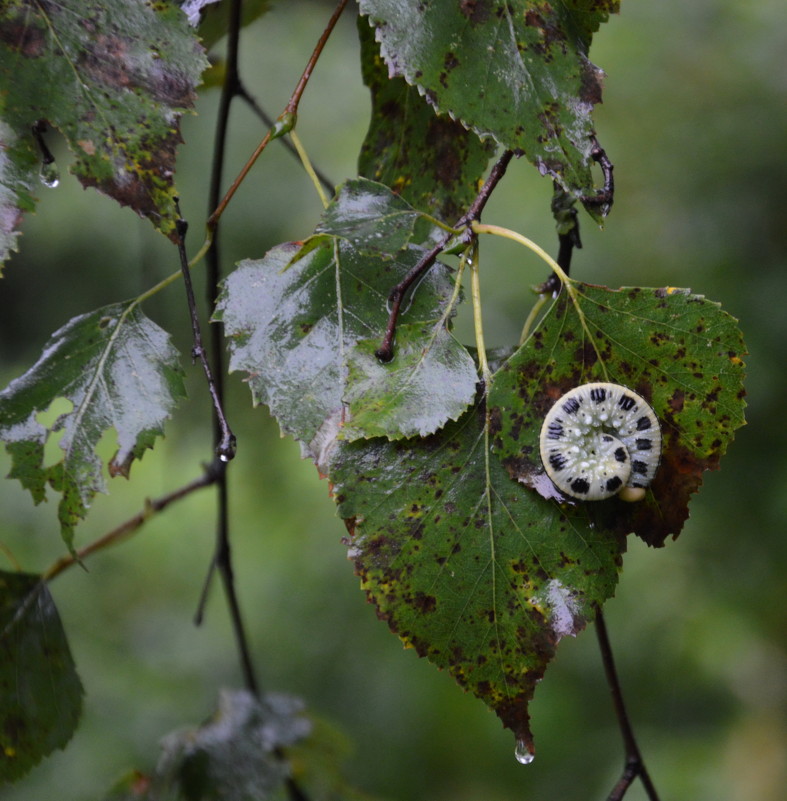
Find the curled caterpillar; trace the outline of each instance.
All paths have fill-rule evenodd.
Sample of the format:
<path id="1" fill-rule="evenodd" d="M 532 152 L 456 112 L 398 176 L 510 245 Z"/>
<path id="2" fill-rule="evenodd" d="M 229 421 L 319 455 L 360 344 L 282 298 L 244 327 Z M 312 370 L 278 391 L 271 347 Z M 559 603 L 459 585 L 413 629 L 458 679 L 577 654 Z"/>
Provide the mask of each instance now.
<path id="1" fill-rule="evenodd" d="M 655 412 L 640 395 L 621 385 L 597 382 L 578 386 L 559 398 L 545 417 L 540 436 L 540 453 L 545 470 L 558 489 L 566 495 L 583 500 L 604 500 L 617 494 L 622 501 L 641 501 L 658 467 L 661 454 L 661 431 Z"/>

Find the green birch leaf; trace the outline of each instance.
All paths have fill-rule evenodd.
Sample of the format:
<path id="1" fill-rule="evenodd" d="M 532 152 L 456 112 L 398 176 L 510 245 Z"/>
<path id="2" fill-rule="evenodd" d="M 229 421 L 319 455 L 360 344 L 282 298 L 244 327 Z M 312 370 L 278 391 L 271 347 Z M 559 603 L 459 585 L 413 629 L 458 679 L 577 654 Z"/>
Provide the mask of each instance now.
<path id="1" fill-rule="evenodd" d="M 593 33 L 619 6 L 618 0 L 575 0 L 553 4 L 536 0 L 466 0 L 360 0 L 361 13 L 369 17 L 390 73 L 402 77 L 421 92 L 439 113 L 451 115 L 481 136 L 490 136 L 508 149 L 521 152 L 543 173 L 551 176 L 576 198 L 594 195 L 590 137 L 593 132 L 592 113 L 594 104 L 600 102 L 603 73 L 587 59 Z M 598 218 L 598 209 L 588 205 L 589 213 Z"/>
<path id="2" fill-rule="evenodd" d="M 562 636 L 576 634 L 593 615 L 596 607 L 613 594 L 626 539 L 611 531 L 589 530 L 583 511 L 550 504 L 511 478 L 492 447 L 490 424 L 481 401 L 456 423 L 450 423 L 429 438 L 392 442 L 377 440 L 342 445 L 336 449 L 329 472 L 339 512 L 348 526 L 348 553 L 369 599 L 403 642 L 449 674 L 493 709 L 529 754 L 533 750 L 527 706 Z"/>
<path id="3" fill-rule="evenodd" d="M 327 472 L 348 531 L 346 542 L 364 591 L 394 632 L 409 646 L 441 668 L 490 706 L 517 737 L 519 758 L 526 762 L 534 753 L 527 706 L 562 636 L 576 634 L 613 593 L 629 533 L 635 532 L 651 545 L 662 546 L 669 533 L 676 537 L 686 517 L 689 495 L 698 488 L 703 470 L 717 467 L 737 427 L 743 424 L 743 342 L 735 321 L 715 304 L 685 290 L 629 288 L 617 291 L 571 282 L 571 296 L 565 288 L 528 340 L 495 370 L 487 395 L 458 421 L 423 439 L 342 443 L 331 452 Z M 632 505 L 615 497 L 606 501 L 578 503 L 559 495 L 540 466 L 538 440 L 544 416 L 556 399 L 574 385 L 599 380 L 625 384 L 649 399 L 661 421 L 664 443 L 662 463 L 646 500 Z"/>
<path id="4" fill-rule="evenodd" d="M 64 135 L 75 158 L 71 169 L 85 186 L 93 186 L 147 218 L 162 232 L 174 237 L 175 218 L 173 178 L 177 145 L 181 142 L 178 118 L 193 107 L 196 87 L 207 62 L 184 13 L 173 2 L 133 1 L 63 0 L 59 3 L 10 0 L 0 8 L 0 237 L 0 259 L 5 259 L 15 246 L 19 217 L 34 207 L 33 190 L 43 156 L 31 132 L 36 122 L 45 121 Z M 44 182 L 53 184 L 55 177 L 50 164 Z"/>
<path id="5" fill-rule="evenodd" d="M 360 178 L 348 181 L 343 185 L 335 198 L 325 211 L 315 230 L 316 234 L 327 234 L 345 241 L 358 253 L 390 258 L 411 246 L 418 248 L 428 248 L 435 237 L 434 220 L 415 208 L 385 185 Z"/>
<path id="6" fill-rule="evenodd" d="M 576 306 L 564 291 L 532 336 L 495 376 L 489 401 L 495 421 L 495 449 L 511 476 L 529 486 L 545 486 L 538 445 L 542 420 L 556 399 L 574 386 L 595 381 L 610 381 L 633 389 L 649 401 L 661 422 L 663 445 L 661 464 L 645 501 L 625 504 L 614 497 L 606 501 L 586 504 L 595 524 L 626 534 L 633 531 L 651 546 L 662 546 L 668 536 L 677 537 L 688 515 L 689 496 L 699 489 L 705 469 L 716 469 L 737 428 L 744 424 L 743 359 L 745 347 L 735 320 L 714 303 L 685 289 L 606 288 L 576 283 Z"/>
<path id="7" fill-rule="evenodd" d="M 370 125 L 359 155 L 359 174 L 389 186 L 415 207 L 431 213 L 450 224 L 458 220 L 475 198 L 487 164 L 495 149 L 492 140 L 483 141 L 447 115 L 438 115 L 415 88 L 399 77 L 389 78 L 387 68 L 381 57 L 371 27 L 360 17 L 358 23 L 360 37 L 363 81 L 371 91 L 372 107 Z"/>
<path id="8" fill-rule="evenodd" d="M 81 713 L 83 691 L 54 602 L 45 584 L 35 575 L 0 571 L 0 784 L 17 780 L 58 747 L 63 748 L 72 736 Z"/>
<path id="9" fill-rule="evenodd" d="M 437 263 L 427 274 L 400 317 L 395 358 L 383 366 L 373 356 L 388 322 L 387 295 L 433 243 L 433 223 L 384 186 L 361 180 L 348 182 L 325 214 L 315 236 L 305 243 L 280 245 L 258 261 L 246 261 L 226 280 L 214 318 L 223 322 L 231 351 L 230 370 L 246 370 L 254 402 L 267 404 L 284 431 L 302 442 L 304 453 L 319 461 L 337 437 L 348 439 L 373 436 L 404 437 L 430 433 L 461 414 L 473 400 L 477 375 L 472 357 L 450 334 L 449 327 L 454 301 L 454 282 L 447 268 Z"/>
<path id="10" fill-rule="evenodd" d="M 446 331 L 445 326 L 427 322 L 397 326 L 396 369 L 392 370 L 376 358 L 375 351 L 379 346 L 379 340 L 360 340 L 347 357 L 347 387 L 344 400 L 350 413 L 342 429 L 342 438 L 351 440 L 361 437 L 386 436 L 394 440 L 398 436 L 424 436 L 436 430 L 435 420 L 436 409 L 457 410 L 460 414 L 467 406 L 477 380 L 476 370 L 465 349 L 457 346 L 456 342 Z M 450 413 L 451 419 L 458 414 Z"/>
<path id="11" fill-rule="evenodd" d="M 186 395 L 178 354 L 169 341 L 169 335 L 145 317 L 134 301 L 110 305 L 72 319 L 52 336 L 35 365 L 0 393 L 0 436 L 13 460 L 9 477 L 16 478 L 30 491 L 36 504 L 45 499 L 47 483 L 62 495 L 58 511 L 62 536 L 71 549 L 75 525 L 84 516 L 95 493 L 105 490 L 101 459 L 95 451 L 100 439 L 112 427 L 117 433 L 118 450 L 108 465 L 110 475 L 128 475 L 132 462 L 152 446 L 176 401 Z M 62 460 L 53 465 L 44 465 L 44 451 L 47 438 L 61 431 Z M 65 399 L 72 406 L 47 427 L 38 418 L 56 399 Z"/>

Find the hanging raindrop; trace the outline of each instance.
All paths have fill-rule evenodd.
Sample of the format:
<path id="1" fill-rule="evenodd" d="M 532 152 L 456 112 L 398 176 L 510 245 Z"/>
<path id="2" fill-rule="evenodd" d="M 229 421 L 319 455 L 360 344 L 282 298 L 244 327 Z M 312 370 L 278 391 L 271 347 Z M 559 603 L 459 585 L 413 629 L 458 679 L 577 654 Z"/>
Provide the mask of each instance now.
<path id="1" fill-rule="evenodd" d="M 535 757 L 534 753 L 531 749 L 531 745 L 524 740 L 518 740 L 516 744 L 515 753 L 516 760 L 521 764 L 526 765 L 532 763 Z"/>
<path id="2" fill-rule="evenodd" d="M 49 188 L 54 188 L 58 186 L 60 181 L 60 177 L 59 170 L 54 160 L 43 162 L 39 174 L 40 180 L 43 185 Z"/>

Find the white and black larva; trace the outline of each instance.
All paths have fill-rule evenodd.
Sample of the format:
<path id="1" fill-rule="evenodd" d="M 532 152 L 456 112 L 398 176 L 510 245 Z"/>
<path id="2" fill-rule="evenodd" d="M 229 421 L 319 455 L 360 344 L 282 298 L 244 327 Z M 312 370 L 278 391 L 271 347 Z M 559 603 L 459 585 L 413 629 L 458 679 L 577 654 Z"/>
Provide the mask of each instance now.
<path id="1" fill-rule="evenodd" d="M 545 417 L 540 436 L 540 453 L 545 470 L 558 489 L 566 495 L 583 500 L 604 500 L 617 494 L 620 499 L 628 501 L 641 501 L 658 468 L 661 454 L 661 434 L 658 420 L 652 408 L 640 395 L 621 385 L 597 382 L 580 385 L 559 398 Z"/>

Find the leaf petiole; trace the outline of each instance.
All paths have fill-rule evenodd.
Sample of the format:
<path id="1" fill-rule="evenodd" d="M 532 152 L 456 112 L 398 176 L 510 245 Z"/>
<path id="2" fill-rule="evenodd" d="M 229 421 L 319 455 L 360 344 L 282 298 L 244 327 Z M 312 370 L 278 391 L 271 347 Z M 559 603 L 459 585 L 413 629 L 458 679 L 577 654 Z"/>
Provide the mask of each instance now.
<path id="1" fill-rule="evenodd" d="M 487 359 L 484 339 L 478 263 L 478 247 L 477 240 L 474 240 L 472 247 L 463 254 L 462 260 L 469 263 L 471 279 L 471 290 L 474 328 L 479 364 L 484 385 L 484 391 L 487 392 L 490 384 L 491 374 Z"/>
<path id="2" fill-rule="evenodd" d="M 300 159 L 303 167 L 313 184 L 322 202 L 323 208 L 327 208 L 329 204 L 329 200 L 312 164 L 311 160 L 294 129 L 289 132 L 290 139 L 295 148 Z"/>
<path id="3" fill-rule="evenodd" d="M 557 262 L 537 244 L 525 236 L 514 231 L 500 226 L 485 224 L 474 221 L 470 223 L 470 228 L 475 235 L 488 234 L 500 236 L 516 242 L 528 248 L 542 259 L 553 271 L 564 287 L 576 311 L 582 327 L 597 356 L 607 381 L 606 368 L 601 354 L 589 328 L 579 300 L 579 296 L 574 282 Z M 533 324 L 535 308 L 529 315 L 523 331 L 523 337 L 529 332 L 529 326 Z"/>
<path id="4" fill-rule="evenodd" d="M 488 234 L 500 236 L 519 243 L 528 248 L 542 259 L 555 273 L 564 285 L 568 286 L 572 280 L 569 277 L 556 261 L 538 245 L 530 239 L 519 233 L 501 226 L 480 223 L 474 220 L 470 227 L 474 234 Z"/>
<path id="5" fill-rule="evenodd" d="M 128 312 L 129 312 L 179 279 L 183 278 L 183 270 L 179 269 L 168 276 L 136 297 L 130 305 Z M 204 258 L 212 243 L 212 231 L 209 234 L 198 252 L 187 264 L 190 271 L 200 260 Z"/>

